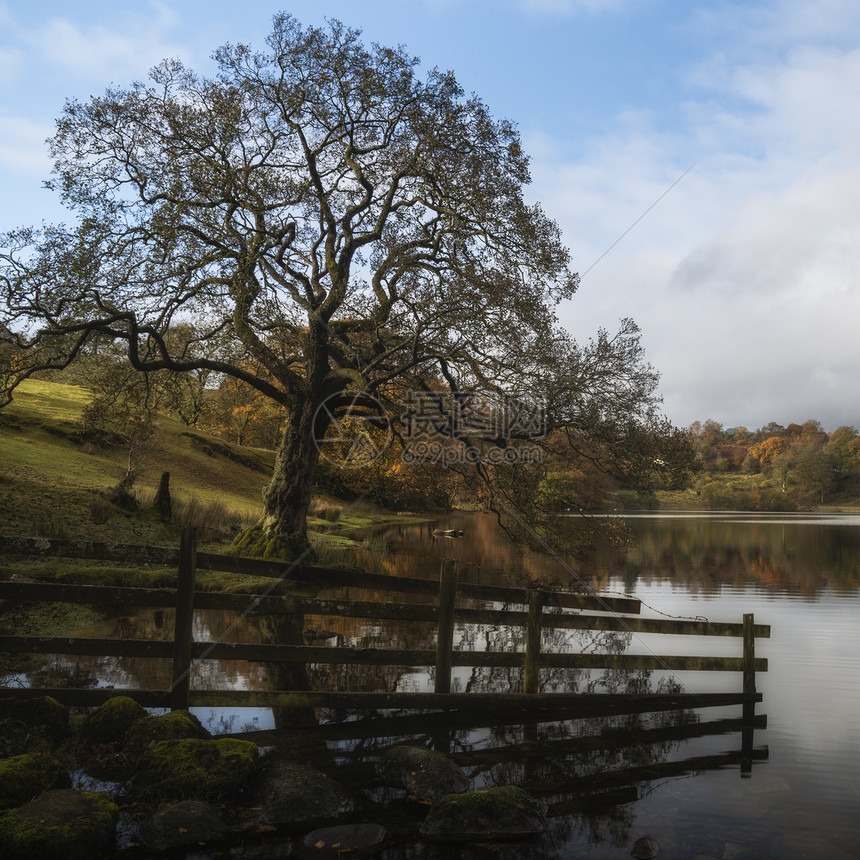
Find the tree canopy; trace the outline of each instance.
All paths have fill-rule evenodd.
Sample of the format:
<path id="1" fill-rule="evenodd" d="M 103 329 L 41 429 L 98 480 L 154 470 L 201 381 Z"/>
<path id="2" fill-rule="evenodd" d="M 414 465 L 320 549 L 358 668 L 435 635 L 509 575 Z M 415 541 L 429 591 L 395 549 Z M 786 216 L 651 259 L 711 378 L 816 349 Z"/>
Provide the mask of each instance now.
<path id="1" fill-rule="evenodd" d="M 574 294 L 578 281 L 556 223 L 523 196 L 529 177 L 528 161 L 513 123 L 494 119 L 479 97 L 465 94 L 452 73 L 422 68 L 404 49 L 362 44 L 359 32 L 332 20 L 323 28 L 303 28 L 291 15 L 276 14 L 265 51 L 228 43 L 213 54 L 218 73 L 207 78 L 170 59 L 153 68 L 149 80 L 65 106 L 49 145 L 55 166 L 51 186 L 74 215 L 74 224 L 12 230 L 1 238 L 0 275 L 4 303 L 0 336 L 16 344 L 15 361 L 8 362 L 3 392 L 8 399 L 18 381 L 39 370 L 67 366 L 98 340 L 120 343 L 136 371 L 194 373 L 239 380 L 284 407 L 289 414 L 260 526 L 301 544 L 319 450 L 317 442 L 340 407 L 375 397 L 398 425 L 407 391 L 429 394 L 443 416 L 449 413 L 451 400 L 471 391 L 545 409 L 545 447 L 556 457 L 578 457 L 607 470 L 643 475 L 660 462 L 656 440 L 672 437 L 656 413 L 656 372 L 644 361 L 636 325 L 625 320 L 616 336 L 602 332 L 582 346 L 559 326 L 553 308 Z M 501 491 L 503 469 L 478 463 L 476 473 L 488 488 L 487 505 L 500 510 L 518 493 Z M 549 467 L 531 467 L 533 491 Z M 474 432 L 459 441 L 472 448 L 485 442 Z"/>

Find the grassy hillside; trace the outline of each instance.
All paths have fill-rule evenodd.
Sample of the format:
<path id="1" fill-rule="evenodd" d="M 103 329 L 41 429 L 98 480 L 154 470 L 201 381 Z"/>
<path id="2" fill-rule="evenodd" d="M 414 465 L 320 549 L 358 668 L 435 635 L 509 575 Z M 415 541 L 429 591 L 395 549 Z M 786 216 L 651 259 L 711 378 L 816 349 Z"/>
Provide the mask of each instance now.
<path id="1" fill-rule="evenodd" d="M 105 503 L 103 494 L 117 483 L 127 463 L 127 453 L 121 448 L 98 448 L 81 441 L 79 434 L 79 417 L 91 397 L 87 388 L 50 382 L 28 380 L 16 392 L 14 402 L 0 411 L 0 532 L 53 536 L 92 536 L 109 531 L 111 539 L 156 539 L 163 530 L 156 518 L 138 514 L 132 515 Z M 168 471 L 175 508 L 219 506 L 235 521 L 253 520 L 261 510 L 261 492 L 271 473 L 273 452 L 239 448 L 189 428 L 173 417 L 160 416 L 154 448 L 145 458 L 143 474 L 136 487 L 137 496 L 146 505 L 154 496 L 162 472 Z"/>
<path id="2" fill-rule="evenodd" d="M 216 544 L 226 544 L 238 528 L 254 522 L 262 511 L 261 494 L 271 475 L 275 457 L 272 451 L 242 447 L 185 426 L 175 417 L 160 415 L 154 447 L 145 457 L 143 475 L 134 488 L 142 509 L 132 513 L 106 502 L 106 493 L 117 484 L 127 465 L 127 452 L 122 447 L 98 448 L 82 440 L 79 420 L 92 395 L 85 387 L 29 379 L 16 390 L 14 402 L 0 410 L 0 533 L 175 545 L 180 525 L 211 525 L 203 539 Z M 327 544 L 342 548 L 351 544 L 350 534 L 392 521 L 393 515 L 368 504 L 349 504 L 331 497 L 315 498 L 308 521 L 311 531 L 326 532 Z M 175 521 L 167 527 L 160 522 L 151 506 L 161 475 L 169 471 Z"/>

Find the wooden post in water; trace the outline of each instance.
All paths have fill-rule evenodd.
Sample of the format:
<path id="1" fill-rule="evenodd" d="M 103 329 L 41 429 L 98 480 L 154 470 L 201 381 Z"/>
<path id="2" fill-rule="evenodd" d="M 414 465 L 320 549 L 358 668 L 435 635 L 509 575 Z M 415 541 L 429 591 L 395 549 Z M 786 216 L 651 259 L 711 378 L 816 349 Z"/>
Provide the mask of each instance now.
<path id="1" fill-rule="evenodd" d="M 188 708 L 190 682 L 191 658 L 193 642 L 193 616 L 196 567 L 196 528 L 183 528 L 181 532 L 174 642 L 173 671 L 170 695 L 170 706 L 172 710 Z"/>
<path id="2" fill-rule="evenodd" d="M 442 561 L 440 575 L 437 638 L 435 693 L 450 693 L 453 656 L 454 613 L 456 594 L 457 575 L 456 562 L 447 559 Z"/>
<path id="3" fill-rule="evenodd" d="M 754 613 L 743 614 L 743 694 L 752 696 L 756 693 L 755 672 L 755 652 Z M 755 715 L 755 701 L 751 699 L 743 702 L 743 713 L 741 778 L 750 777 L 752 770 L 752 756 L 754 731 L 753 726 Z"/>
<path id="4" fill-rule="evenodd" d="M 746 694 L 754 694 L 756 691 L 755 674 L 755 647 L 754 624 L 754 614 L 750 613 L 743 615 L 743 692 Z"/>
<path id="5" fill-rule="evenodd" d="M 528 610 L 526 636 L 526 647 L 524 661 L 524 692 L 530 694 L 538 693 L 539 687 L 539 678 L 543 607 L 544 603 L 544 592 L 531 588 L 528 592 Z"/>

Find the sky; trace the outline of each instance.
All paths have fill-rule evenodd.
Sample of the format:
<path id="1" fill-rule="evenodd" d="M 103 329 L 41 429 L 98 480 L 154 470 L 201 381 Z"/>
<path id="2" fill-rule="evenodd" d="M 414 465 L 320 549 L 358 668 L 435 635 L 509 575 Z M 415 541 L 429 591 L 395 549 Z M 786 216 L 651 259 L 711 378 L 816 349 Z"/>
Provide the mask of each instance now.
<path id="1" fill-rule="evenodd" d="M 146 79 L 149 69 L 164 57 L 177 57 L 196 71 L 212 71 L 211 51 L 228 41 L 262 47 L 274 13 L 283 9 L 308 26 L 332 17 L 363 31 L 365 41 L 404 46 L 426 66 L 452 70 L 466 91 L 478 94 L 496 117 L 515 121 L 531 158 L 532 182 L 527 191 L 561 227 L 582 282 L 576 295 L 558 309 L 560 320 L 581 342 L 631 316 L 640 327 L 647 359 L 660 373 L 664 413 L 679 427 L 710 418 L 730 427 L 819 420 L 828 431 L 842 425 L 860 426 L 860 25 L 858 0 L 748 0 L 741 2 L 650 0 L 296 0 L 292 2 L 161 0 L 8 3 L 0 0 L 0 229 L 71 219 L 42 185 L 52 171 L 46 144 L 65 101 L 102 94 L 106 87 Z"/>

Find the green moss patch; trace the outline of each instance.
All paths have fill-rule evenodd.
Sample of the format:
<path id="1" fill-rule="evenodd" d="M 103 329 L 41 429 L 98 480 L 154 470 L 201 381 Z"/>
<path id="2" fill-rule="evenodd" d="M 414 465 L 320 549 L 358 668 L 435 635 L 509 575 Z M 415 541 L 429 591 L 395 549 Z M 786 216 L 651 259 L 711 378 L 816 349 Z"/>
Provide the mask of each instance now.
<path id="1" fill-rule="evenodd" d="M 32 751 L 37 751 L 57 743 L 69 734 L 69 709 L 49 696 L 28 699 L 0 698 L 0 756 L 7 756 Z"/>
<path id="2" fill-rule="evenodd" d="M 113 841 L 119 809 L 107 794 L 67 790 L 53 790 L 44 793 L 26 805 L 9 811 L 0 816 L 0 845 L 3 849 L 3 860 L 91 860 L 104 852 Z"/>
<path id="3" fill-rule="evenodd" d="M 21 806 L 43 792 L 52 789 L 69 788 L 71 784 L 69 775 L 62 763 L 49 755 L 36 753 L 22 755 L 0 760 L 0 810 Z"/>
<path id="4" fill-rule="evenodd" d="M 177 710 L 158 716 L 146 715 L 132 722 L 124 737 L 123 748 L 124 752 L 130 755 L 139 755 L 148 747 L 157 742 L 169 740 L 188 739 L 208 739 L 211 735 L 202 725 L 197 717 L 185 710 Z"/>
<path id="5" fill-rule="evenodd" d="M 114 744 L 122 741 L 133 724 L 148 717 L 146 710 L 134 700 L 125 696 L 118 696 L 110 699 L 88 714 L 84 719 L 79 729 L 79 739 L 86 744 Z"/>
<path id="6" fill-rule="evenodd" d="M 132 788 L 138 795 L 159 800 L 195 799 L 211 801 L 236 793 L 248 783 L 256 771 L 258 748 L 251 742 L 228 738 L 213 740 L 186 739 L 162 741 L 143 754 L 138 763 L 138 770 L 132 781 Z"/>
<path id="7" fill-rule="evenodd" d="M 246 557 L 279 559 L 288 561 L 294 559 L 296 547 L 293 542 L 284 537 L 269 534 L 259 526 L 249 528 L 237 535 L 227 550 L 228 553 Z"/>

